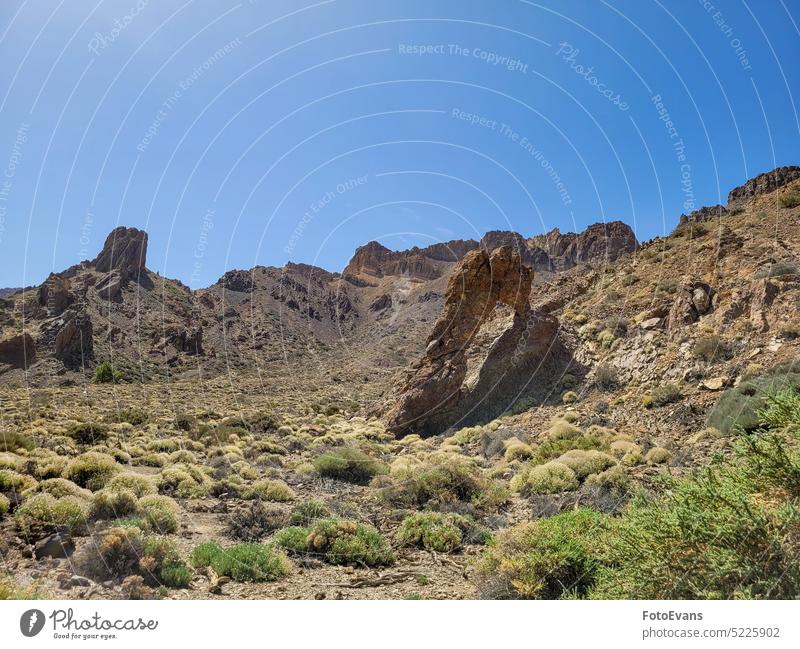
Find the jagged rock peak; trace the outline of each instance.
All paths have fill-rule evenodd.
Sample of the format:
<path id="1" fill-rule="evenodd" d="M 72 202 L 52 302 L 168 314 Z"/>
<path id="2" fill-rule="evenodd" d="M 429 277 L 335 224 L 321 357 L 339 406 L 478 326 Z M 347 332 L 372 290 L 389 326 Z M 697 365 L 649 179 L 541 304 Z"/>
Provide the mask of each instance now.
<path id="1" fill-rule="evenodd" d="M 741 186 L 735 188 L 729 192 L 728 199 L 728 205 L 733 203 L 753 198 L 760 195 L 770 193 L 791 182 L 800 178 L 800 166 L 783 166 L 759 175 L 749 180 Z"/>
<path id="2" fill-rule="evenodd" d="M 146 232 L 138 229 L 121 226 L 114 229 L 108 236 L 100 253 L 92 264 L 98 272 L 110 272 L 115 270 L 120 272 L 124 279 L 137 276 L 145 271 L 148 236 Z"/>
<path id="3" fill-rule="evenodd" d="M 404 251 L 393 251 L 376 241 L 372 241 L 358 248 L 343 272 L 344 276 L 352 281 L 364 276 L 379 278 L 387 276 L 407 276 L 413 279 L 434 279 L 442 275 L 442 270 L 436 262 L 442 261 L 455 262 L 461 259 L 468 252 L 476 248 L 478 244 L 473 240 L 456 240 L 430 246 L 426 248 L 415 247 Z"/>

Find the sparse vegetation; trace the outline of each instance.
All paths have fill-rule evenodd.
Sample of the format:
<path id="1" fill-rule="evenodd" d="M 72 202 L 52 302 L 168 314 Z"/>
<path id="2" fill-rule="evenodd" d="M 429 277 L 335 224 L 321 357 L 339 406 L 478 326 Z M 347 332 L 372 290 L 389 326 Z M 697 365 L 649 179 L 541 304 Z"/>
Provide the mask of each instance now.
<path id="1" fill-rule="evenodd" d="M 314 466 L 320 476 L 360 484 L 368 483 L 374 476 L 387 472 L 386 466 L 374 458 L 353 447 L 343 447 L 326 452 L 315 459 Z"/>
<path id="2" fill-rule="evenodd" d="M 192 553 L 191 561 L 195 568 L 201 569 L 210 567 L 218 574 L 240 582 L 253 582 L 274 581 L 287 575 L 291 569 L 291 565 L 286 557 L 280 551 L 269 545 L 253 543 L 245 543 L 227 548 L 223 548 L 213 541 L 197 546 Z"/>
<path id="3" fill-rule="evenodd" d="M 108 361 L 103 361 L 95 369 L 92 380 L 98 384 L 111 383 L 115 384 L 124 381 L 124 376 L 122 372 L 115 369 L 112 363 Z"/>
<path id="4" fill-rule="evenodd" d="M 326 561 L 333 564 L 351 564 L 371 566 L 389 565 L 394 562 L 394 555 L 385 539 L 372 527 L 349 520 L 327 519 L 318 521 L 310 528 L 297 527 L 287 528 L 275 534 L 275 543 L 289 551 L 296 553 L 305 553 L 323 556 Z"/>

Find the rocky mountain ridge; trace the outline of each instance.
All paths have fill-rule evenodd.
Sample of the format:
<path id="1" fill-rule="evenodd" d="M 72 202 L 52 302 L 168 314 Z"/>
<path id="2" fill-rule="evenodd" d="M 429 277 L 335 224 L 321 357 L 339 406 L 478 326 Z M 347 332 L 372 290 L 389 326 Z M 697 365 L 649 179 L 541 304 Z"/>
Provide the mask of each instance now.
<path id="1" fill-rule="evenodd" d="M 0 300 L 0 382 L 28 385 L 54 385 L 87 381 L 97 363 L 109 359 L 131 380 L 142 381 L 206 377 L 227 373 L 259 372 L 276 364 L 324 366 L 324 377 L 343 376 L 398 387 L 412 364 L 422 362 L 438 317 L 447 309 L 450 279 L 469 255 L 492 255 L 508 246 L 522 268 L 533 271 L 528 301 L 537 319 L 553 316 L 564 335 L 571 336 L 569 313 L 602 288 L 602 298 L 589 309 L 592 319 L 641 317 L 649 332 L 664 330 L 672 335 L 710 315 L 724 328 L 737 323 L 744 312 L 758 329 L 769 330 L 772 306 L 790 283 L 767 279 L 751 289 L 729 286 L 712 275 L 760 243 L 762 232 L 747 228 L 748 220 L 775 206 L 774 194 L 795 191 L 800 167 L 787 167 L 759 176 L 731 192 L 734 209 L 703 208 L 691 221 L 699 226 L 722 214 L 712 242 L 697 229 L 684 233 L 680 226 L 672 237 L 639 245 L 628 225 L 617 221 L 594 225 L 579 233 L 552 232 L 527 238 L 515 232 L 490 231 L 479 241 L 459 240 L 396 252 L 374 241 L 358 249 L 342 274 L 303 264 L 228 271 L 211 287 L 192 292 L 179 281 L 164 278 L 146 269 L 147 234 L 132 227 L 112 230 L 97 258 L 49 276 L 41 286 L 8 295 Z M 665 277 L 666 260 L 645 278 L 634 271 L 660 246 L 670 246 L 679 259 L 702 247 L 705 261 L 715 263 L 709 277 L 683 276 L 695 263 L 687 262 Z M 481 376 L 478 361 L 508 327 L 508 313 L 501 309 L 480 323 L 481 344 L 465 353 L 473 375 Z M 788 248 L 753 262 L 769 274 L 771 265 L 792 256 Z M 571 352 L 579 360 L 586 345 Z M 619 294 L 632 295 L 617 304 Z"/>

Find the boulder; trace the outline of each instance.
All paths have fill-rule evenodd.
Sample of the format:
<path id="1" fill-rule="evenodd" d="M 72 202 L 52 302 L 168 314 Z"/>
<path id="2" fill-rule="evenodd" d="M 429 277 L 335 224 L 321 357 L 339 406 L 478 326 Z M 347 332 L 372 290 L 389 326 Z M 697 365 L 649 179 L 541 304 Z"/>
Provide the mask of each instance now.
<path id="1" fill-rule="evenodd" d="M 693 323 L 711 310 L 714 291 L 707 283 L 691 278 L 685 278 L 669 312 L 668 319 L 668 330 L 673 331 Z"/>
<path id="2" fill-rule="evenodd" d="M 724 377 L 714 377 L 704 380 L 700 385 L 701 388 L 711 391 L 719 391 L 725 388 L 727 384 L 727 379 Z"/>
<path id="3" fill-rule="evenodd" d="M 13 367 L 24 368 L 30 365 L 36 354 L 35 344 L 31 336 L 27 332 L 19 334 L 0 340 L 0 363 L 9 365 Z"/>
<path id="4" fill-rule="evenodd" d="M 658 317 L 654 317 L 642 321 L 640 325 L 642 329 L 649 330 L 657 329 L 661 327 L 663 318 Z"/>
<path id="5" fill-rule="evenodd" d="M 752 290 L 752 296 L 750 302 L 750 319 L 756 331 L 763 332 L 767 331 L 769 327 L 768 315 L 771 307 L 780 290 L 780 286 L 775 282 L 765 278 L 756 282 Z"/>
<path id="6" fill-rule="evenodd" d="M 58 531 L 37 541 L 34 546 L 34 555 L 36 559 L 49 558 L 67 558 L 72 555 L 75 549 L 75 544 L 71 535 L 66 531 Z"/>
<path id="7" fill-rule="evenodd" d="M 391 394 L 379 412 L 387 423 L 387 428 L 398 435 L 417 433 L 424 435 L 436 434 L 455 424 L 463 425 L 495 416 L 506 409 L 535 382 L 538 372 L 546 371 L 548 355 L 557 333 L 558 323 L 555 318 L 535 312 L 528 306 L 533 270 L 524 265 L 520 256 L 511 246 L 504 246 L 491 253 L 482 248 L 469 252 L 450 276 L 443 309 L 429 337 L 424 356 L 413 366 L 409 378 Z"/>

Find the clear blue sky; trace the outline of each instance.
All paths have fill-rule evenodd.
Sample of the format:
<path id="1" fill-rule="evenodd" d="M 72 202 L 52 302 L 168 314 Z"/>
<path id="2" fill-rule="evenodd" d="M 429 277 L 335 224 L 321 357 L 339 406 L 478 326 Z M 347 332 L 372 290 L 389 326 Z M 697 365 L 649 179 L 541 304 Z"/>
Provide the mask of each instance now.
<path id="1" fill-rule="evenodd" d="M 513 229 L 530 236 L 550 229 L 575 230 L 597 221 L 620 219 L 633 225 L 641 241 L 670 231 L 686 208 L 723 202 L 730 187 L 777 165 L 800 163 L 800 31 L 800 4 L 795 0 L 702 0 L 492 1 L 245 0 L 241 3 L 195 0 L 2 0 L 0 10 L 0 286 L 28 285 L 98 252 L 108 231 L 120 223 L 150 232 L 148 267 L 198 288 L 213 283 L 226 269 L 283 264 L 288 258 L 340 271 L 356 247 L 374 238 L 395 249 L 481 235 L 489 229 Z"/>

